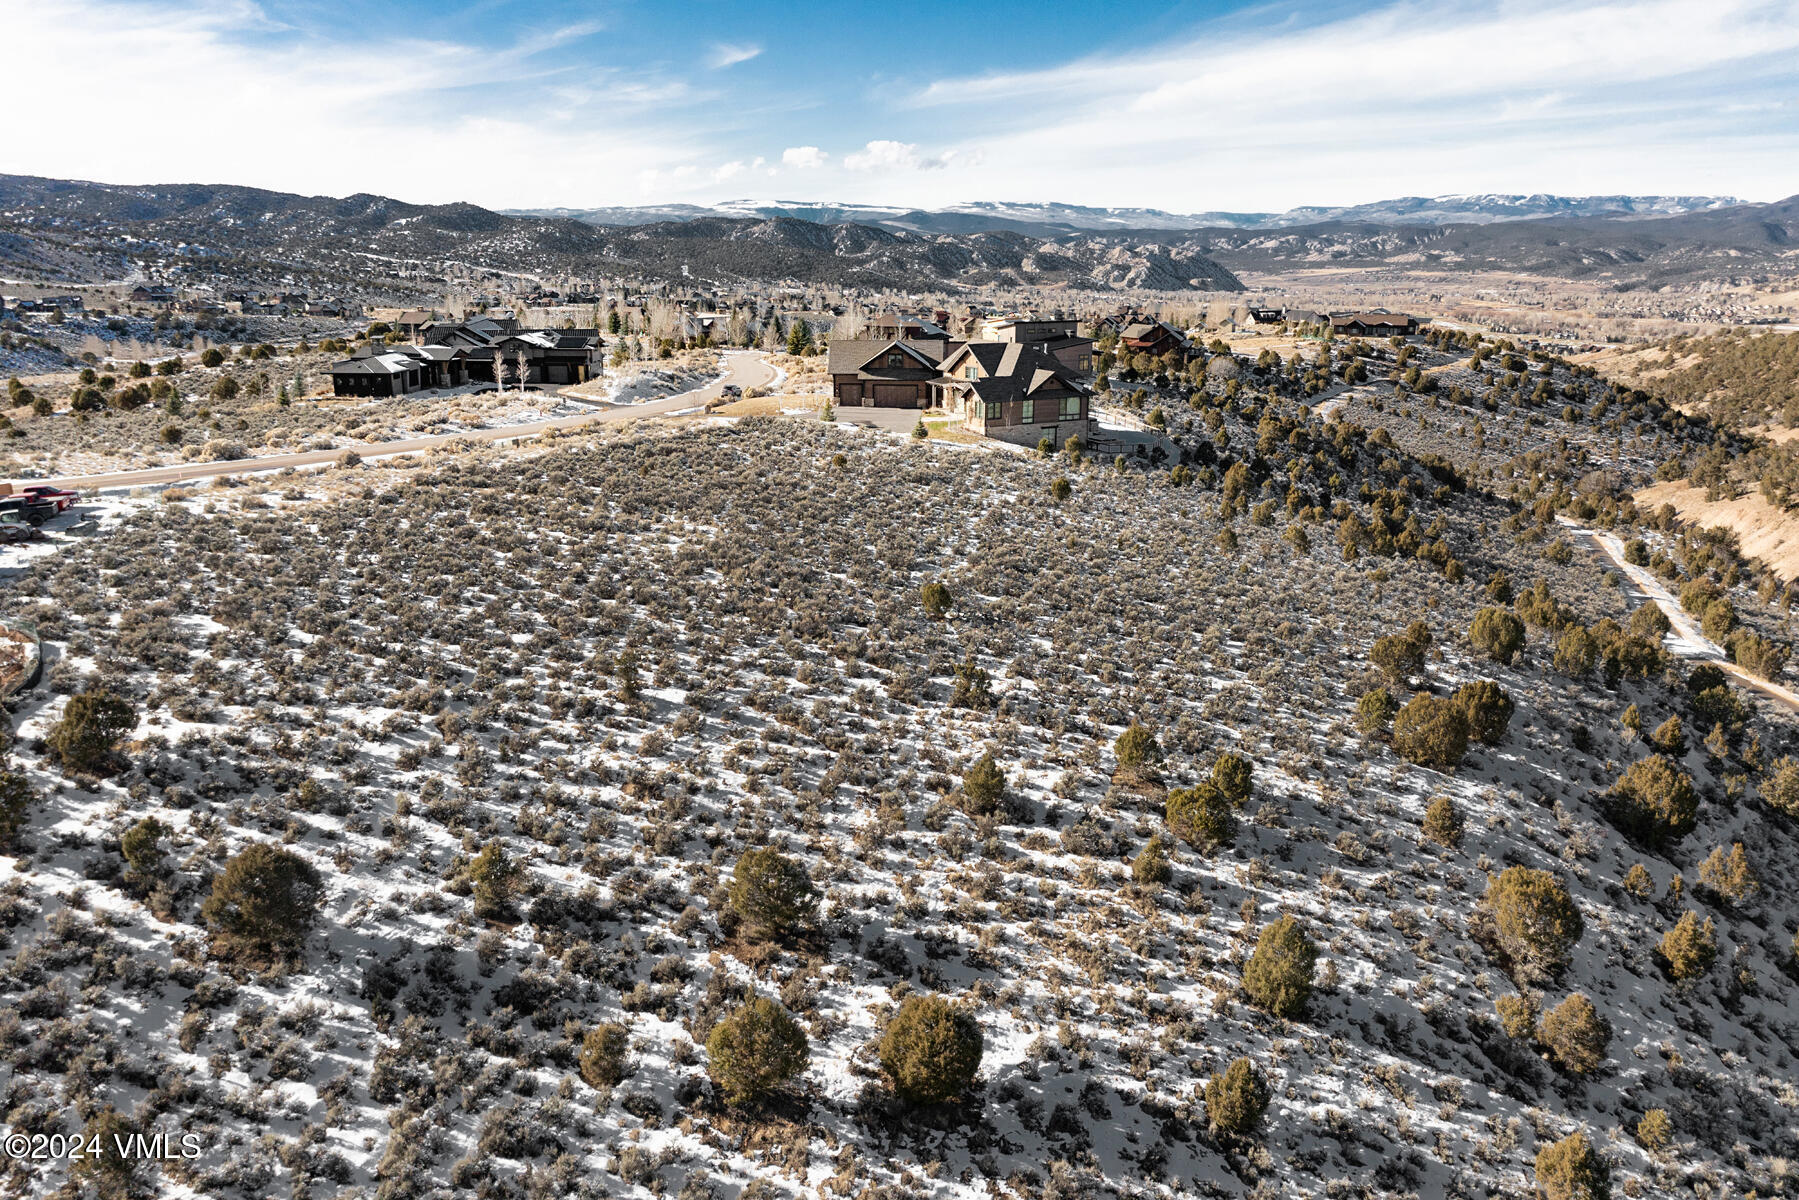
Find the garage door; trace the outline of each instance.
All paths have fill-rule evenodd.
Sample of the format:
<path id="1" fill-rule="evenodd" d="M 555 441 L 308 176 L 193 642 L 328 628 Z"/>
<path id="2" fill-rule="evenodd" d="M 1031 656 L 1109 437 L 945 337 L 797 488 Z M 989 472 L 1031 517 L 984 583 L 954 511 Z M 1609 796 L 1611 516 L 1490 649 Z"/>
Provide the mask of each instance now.
<path id="1" fill-rule="evenodd" d="M 916 405 L 917 391 L 916 386 L 909 384 L 875 384 L 873 388 L 875 405 L 883 407 L 912 407 Z"/>

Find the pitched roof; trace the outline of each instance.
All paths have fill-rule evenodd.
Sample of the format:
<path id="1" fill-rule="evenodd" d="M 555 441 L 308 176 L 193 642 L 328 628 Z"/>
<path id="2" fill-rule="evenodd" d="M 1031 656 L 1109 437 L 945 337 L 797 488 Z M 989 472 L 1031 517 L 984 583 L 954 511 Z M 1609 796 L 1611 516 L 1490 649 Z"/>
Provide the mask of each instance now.
<path id="1" fill-rule="evenodd" d="M 861 371 L 873 360 L 891 349 L 899 349 L 914 358 L 920 368 L 935 368 L 943 358 L 947 347 L 947 342 L 888 339 L 853 339 L 830 342 L 828 351 L 827 372 L 831 374 L 847 374 Z"/>

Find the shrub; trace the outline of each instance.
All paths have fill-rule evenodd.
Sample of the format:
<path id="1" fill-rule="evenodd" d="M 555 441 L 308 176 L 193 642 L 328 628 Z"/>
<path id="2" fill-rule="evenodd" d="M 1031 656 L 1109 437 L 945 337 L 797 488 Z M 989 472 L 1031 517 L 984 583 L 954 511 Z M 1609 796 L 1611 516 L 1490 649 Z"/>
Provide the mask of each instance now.
<path id="1" fill-rule="evenodd" d="M 202 366 L 208 368 L 217 368 L 224 362 L 224 354 L 216 348 L 209 347 L 201 353 L 199 360 Z"/>
<path id="2" fill-rule="evenodd" d="M 120 1200 L 145 1194 L 143 1161 L 127 1151 L 136 1137 L 144 1132 L 138 1122 L 118 1112 L 110 1105 L 92 1114 L 79 1133 L 82 1152 L 72 1159 L 69 1169 L 71 1182 L 92 1184 L 94 1193 L 102 1200 Z"/>
<path id="3" fill-rule="evenodd" d="M 1698 802 L 1691 776 L 1680 770 L 1665 756 L 1657 754 L 1634 762 L 1611 788 L 1611 795 L 1621 802 L 1616 806 L 1619 823 L 1634 836 L 1647 843 L 1659 845 L 1678 840 L 1694 827 Z"/>
<path id="4" fill-rule="evenodd" d="M 1648 739 L 1652 747 L 1661 753 L 1677 759 L 1685 755 L 1688 749 L 1688 744 L 1683 725 L 1678 715 L 1670 717 L 1649 734 Z"/>
<path id="5" fill-rule="evenodd" d="M 517 867 L 510 859 L 501 843 L 495 841 L 487 844 L 470 863 L 468 873 L 473 886 L 474 915 L 483 919 L 501 919 L 511 911 L 511 897 L 517 874 Z"/>
<path id="6" fill-rule="evenodd" d="M 1524 1039 L 1534 1035 L 1536 1026 L 1537 1005 L 1526 995 L 1504 995 L 1495 1000 L 1495 1010 L 1502 1028 L 1509 1038 Z"/>
<path id="7" fill-rule="evenodd" d="M 1492 916 L 1502 950 L 1516 964 L 1552 974 L 1566 966 L 1571 950 L 1584 933 L 1584 923 L 1577 907 L 1560 879 L 1551 872 L 1513 865 L 1490 882 L 1483 903 Z"/>
<path id="8" fill-rule="evenodd" d="M 1255 950 L 1243 969 L 1243 988 L 1253 1004 L 1274 1016 L 1286 1018 L 1300 1016 L 1309 1000 L 1317 954 L 1316 947 L 1294 917 L 1286 916 L 1264 928 L 1259 937 Z"/>
<path id="9" fill-rule="evenodd" d="M 1064 477 L 1058 477 L 1050 484 L 1050 493 L 1053 499 L 1058 502 L 1065 502 L 1072 495 L 1072 487 L 1068 479 Z"/>
<path id="10" fill-rule="evenodd" d="M 237 397 L 240 391 L 240 386 L 237 380 L 230 376 L 224 376 L 215 381 L 210 390 L 210 397 L 216 401 L 228 401 Z"/>
<path id="11" fill-rule="evenodd" d="M 1623 881 L 1624 890 L 1639 900 L 1648 900 L 1653 896 L 1654 888 L 1653 878 L 1643 864 L 1637 862 L 1626 872 Z"/>
<path id="12" fill-rule="evenodd" d="M 1225 798 L 1239 808 L 1246 803 L 1251 796 L 1253 787 L 1253 766 L 1247 758 L 1234 752 L 1225 752 L 1215 761 L 1211 774 L 1211 780 Z"/>
<path id="13" fill-rule="evenodd" d="M 1134 882 L 1143 886 L 1155 886 L 1164 884 L 1171 878 L 1172 868 L 1164 845 L 1159 837 L 1151 837 L 1133 861 L 1132 868 Z"/>
<path id="14" fill-rule="evenodd" d="M 1586 994 L 1574 993 L 1545 1014 L 1538 1032 L 1538 1039 L 1562 1068 L 1572 1074 L 1587 1075 L 1597 1071 L 1604 1064 L 1611 1031 Z"/>
<path id="15" fill-rule="evenodd" d="M 614 1023 L 606 1023 L 589 1030 L 584 1036 L 579 1057 L 579 1070 L 582 1077 L 589 1085 L 598 1088 L 616 1087 L 628 1074 L 628 1053 L 629 1035 L 626 1026 Z"/>
<path id="16" fill-rule="evenodd" d="M 1675 926 L 1664 934 L 1659 943 L 1659 957 L 1670 978 L 1678 982 L 1694 980 L 1705 974 L 1717 959 L 1717 948 L 1713 920 L 1709 917 L 1701 924 L 1690 910 L 1682 916 Z"/>
<path id="17" fill-rule="evenodd" d="M 1424 693 L 1417 693 L 1395 717 L 1393 728 L 1393 748 L 1403 757 L 1416 764 L 1444 771 L 1453 771 L 1465 755 L 1469 737 L 1468 723 L 1461 709 L 1455 702 Z"/>
<path id="18" fill-rule="evenodd" d="M 943 1103 L 956 1099 L 973 1083 L 983 1054 L 983 1038 L 978 1024 L 972 1014 L 951 1004 L 939 996 L 912 995 L 905 998 L 878 1046 L 881 1064 L 898 1096 L 915 1104 Z"/>
<path id="19" fill-rule="evenodd" d="M 954 604 L 953 595 L 944 583 L 932 580 L 921 587 L 921 602 L 926 614 L 933 618 L 942 618 Z"/>
<path id="20" fill-rule="evenodd" d="M 1610 1200 L 1610 1170 L 1584 1133 L 1578 1131 L 1539 1151 L 1534 1162 L 1535 1184 L 1543 1200 Z"/>
<path id="21" fill-rule="evenodd" d="M 1599 658 L 1600 649 L 1597 640 L 1584 626 L 1573 624 L 1565 629 L 1558 640 L 1553 659 L 1553 666 L 1556 671 L 1574 678 L 1583 678 L 1591 673 Z"/>
<path id="22" fill-rule="evenodd" d="M 1262 1122 L 1270 1101 L 1270 1089 L 1263 1075 L 1247 1057 L 1238 1057 L 1221 1073 L 1212 1075 L 1207 1082 L 1204 1091 L 1208 1123 L 1214 1128 L 1230 1134 L 1243 1135 L 1254 1131 Z"/>
<path id="23" fill-rule="evenodd" d="M 0 772 L 0 848 L 10 848 L 15 845 L 18 835 L 23 830 L 28 814 L 29 806 L 36 796 L 27 778 L 16 772 Z"/>
<path id="24" fill-rule="evenodd" d="M 151 876 L 161 861 L 162 853 L 159 841 L 169 833 L 168 827 L 154 818 L 145 818 L 135 824 L 121 836 L 120 843 L 121 854 L 131 872 L 141 877 Z"/>
<path id="25" fill-rule="evenodd" d="M 1422 833 L 1425 839 L 1451 849 L 1458 848 L 1464 835 L 1465 820 L 1449 796 L 1439 795 L 1432 799 L 1427 807 L 1422 824 Z"/>
<path id="26" fill-rule="evenodd" d="M 1470 628 L 1470 640 L 1474 647 L 1492 660 L 1509 666 L 1525 643 L 1525 626 L 1517 617 L 1505 609 L 1489 607 L 1479 610 Z"/>
<path id="27" fill-rule="evenodd" d="M 102 690 L 90 689 L 69 699 L 61 718 L 48 734 L 47 741 L 52 751 L 66 764 L 77 769 L 97 772 L 110 767 L 118 740 L 135 728 L 139 717 L 130 703 Z"/>
<path id="28" fill-rule="evenodd" d="M 963 776 L 962 793 L 965 810 L 972 815 L 980 816 L 993 814 L 999 810 L 1005 798 L 1006 781 L 995 761 L 993 753 L 989 750 Z"/>
<path id="29" fill-rule="evenodd" d="M 1383 687 L 1376 687 L 1363 694 L 1357 702 L 1357 728 L 1365 735 L 1374 736 L 1386 733 L 1390 728 L 1399 707 L 1389 691 Z"/>
<path id="30" fill-rule="evenodd" d="M 1700 865 L 1698 875 L 1700 883 L 1732 905 L 1742 905 L 1753 899 L 1760 889 L 1760 880 L 1748 861 L 1743 844 L 1737 841 L 1727 853 L 1722 847 L 1716 847 Z"/>
<path id="31" fill-rule="evenodd" d="M 213 932 L 221 951 L 229 955 L 266 960 L 298 952 L 316 917 L 323 888 L 322 876 L 307 860 L 287 850 L 256 842 L 232 858 L 217 878 L 201 911 L 202 918 Z"/>
<path id="32" fill-rule="evenodd" d="M 754 933 L 777 939 L 789 937 L 810 923 L 816 912 L 820 896 L 801 865 L 770 847 L 748 851 L 741 857 L 734 871 L 729 893 L 733 911 Z"/>
<path id="33" fill-rule="evenodd" d="M 1760 786 L 1762 797 L 1770 806 L 1790 817 L 1799 818 L 1799 761 L 1783 756 L 1775 761 Z"/>
<path id="34" fill-rule="evenodd" d="M 1719 598 L 1706 607 L 1702 619 L 1702 631 L 1707 638 L 1715 642 L 1723 642 L 1737 626 L 1738 620 L 1734 607 L 1728 599 Z"/>
<path id="35" fill-rule="evenodd" d="M 1495 681 L 1481 680 L 1464 685 L 1455 692 L 1452 699 L 1464 718 L 1471 737 L 1484 745 L 1495 746 L 1502 741 L 1515 710 L 1515 705 L 1507 693 Z"/>
<path id="36" fill-rule="evenodd" d="M 1114 751 L 1119 767 L 1143 769 L 1153 767 L 1161 758 L 1161 749 L 1154 733 L 1134 720 L 1114 741 Z"/>
<path id="37" fill-rule="evenodd" d="M 1423 622 L 1417 621 L 1401 633 L 1377 639 L 1370 650 L 1370 660 L 1393 684 L 1403 684 L 1409 677 L 1423 673 L 1425 664 L 1425 655 L 1432 642 L 1431 635 Z"/>
<path id="38" fill-rule="evenodd" d="M 732 1105 L 749 1106 L 762 1103 L 803 1073 L 809 1064 L 809 1041 L 800 1026 L 779 1004 L 765 997 L 754 997 L 714 1027 L 707 1039 L 708 1073 Z"/>
<path id="39" fill-rule="evenodd" d="M 1229 845 L 1236 835 L 1237 821 L 1232 804 L 1212 782 L 1205 781 L 1194 787 L 1174 790 L 1168 794 L 1165 805 L 1165 817 L 1170 830 L 1177 836 L 1202 852 L 1209 852 L 1221 846 Z"/>
<path id="40" fill-rule="evenodd" d="M 1657 1153 L 1666 1148 L 1672 1138 L 1673 1128 L 1672 1123 L 1666 1111 L 1660 1108 L 1650 1108 L 1638 1121 L 1635 1132 L 1639 1144 L 1652 1153 Z"/>

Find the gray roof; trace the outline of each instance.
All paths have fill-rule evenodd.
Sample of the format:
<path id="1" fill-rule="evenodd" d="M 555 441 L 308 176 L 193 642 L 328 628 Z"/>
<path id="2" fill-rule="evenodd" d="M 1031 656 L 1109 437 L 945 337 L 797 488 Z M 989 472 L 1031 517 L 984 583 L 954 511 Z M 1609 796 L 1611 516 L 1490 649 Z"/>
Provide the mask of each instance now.
<path id="1" fill-rule="evenodd" d="M 948 346 L 948 342 L 886 339 L 853 339 L 830 342 L 828 350 L 827 372 L 831 374 L 847 374 L 859 372 L 867 363 L 891 348 L 903 350 L 916 360 L 918 369 L 931 369 L 941 362 Z"/>

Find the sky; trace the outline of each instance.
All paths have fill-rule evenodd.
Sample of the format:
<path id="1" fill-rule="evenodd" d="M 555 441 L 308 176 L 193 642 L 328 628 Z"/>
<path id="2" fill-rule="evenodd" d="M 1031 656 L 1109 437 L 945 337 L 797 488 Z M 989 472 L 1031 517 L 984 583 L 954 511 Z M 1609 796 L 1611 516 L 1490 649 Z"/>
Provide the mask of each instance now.
<path id="1" fill-rule="evenodd" d="M 1261 211 L 1448 193 L 1705 194 L 1773 201 L 1799 192 L 1799 0 L 1366 0 L 1357 4 L 1186 0 L 833 3 L 775 0 L 0 0 L 0 39 L 13 106 L 0 139 L 0 172 L 133 183 L 234 183 L 324 196 L 371 192 L 423 204 L 464 200 L 495 208 L 587 207 L 756 200 L 941 207 L 969 201 L 1052 202 L 1184 212 Z"/>

